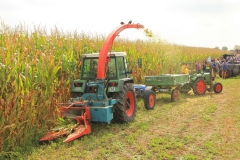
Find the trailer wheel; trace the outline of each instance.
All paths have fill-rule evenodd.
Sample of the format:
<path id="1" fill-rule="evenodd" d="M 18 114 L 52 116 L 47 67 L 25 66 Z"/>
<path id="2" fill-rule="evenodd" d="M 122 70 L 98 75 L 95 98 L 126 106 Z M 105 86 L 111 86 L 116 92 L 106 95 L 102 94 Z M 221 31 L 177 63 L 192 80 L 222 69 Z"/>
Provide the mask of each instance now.
<path id="1" fill-rule="evenodd" d="M 222 84 L 218 82 L 214 84 L 213 89 L 215 93 L 221 93 L 223 88 Z"/>
<path id="2" fill-rule="evenodd" d="M 153 110 L 155 106 L 156 102 L 156 95 L 154 91 L 152 90 L 144 90 L 144 94 L 143 92 L 144 96 L 143 95 L 144 100 L 144 105 L 147 110 Z"/>
<path id="3" fill-rule="evenodd" d="M 177 102 L 179 97 L 178 90 L 177 89 L 173 89 L 171 93 L 171 100 L 175 102 L 176 100 Z"/>
<path id="4" fill-rule="evenodd" d="M 133 121 L 136 115 L 136 97 L 133 85 L 131 83 L 127 83 L 125 84 L 124 85 L 122 91 L 118 91 L 120 92 L 114 94 L 113 97 L 113 98 L 118 100 L 118 101 L 114 106 L 115 112 L 114 110 L 113 117 L 113 121 L 116 122 L 121 123 L 125 123 Z"/>
<path id="5" fill-rule="evenodd" d="M 200 95 L 205 94 L 206 90 L 206 81 L 204 79 L 200 78 L 196 80 L 193 84 L 193 91 L 195 95 Z"/>

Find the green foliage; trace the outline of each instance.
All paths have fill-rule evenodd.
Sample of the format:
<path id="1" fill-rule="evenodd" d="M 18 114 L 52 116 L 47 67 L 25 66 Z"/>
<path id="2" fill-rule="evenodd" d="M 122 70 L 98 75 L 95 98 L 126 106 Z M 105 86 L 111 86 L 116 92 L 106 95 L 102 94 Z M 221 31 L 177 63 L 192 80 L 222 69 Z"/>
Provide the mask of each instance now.
<path id="1" fill-rule="evenodd" d="M 224 51 L 228 51 L 228 48 L 225 46 L 223 46 L 222 49 Z"/>

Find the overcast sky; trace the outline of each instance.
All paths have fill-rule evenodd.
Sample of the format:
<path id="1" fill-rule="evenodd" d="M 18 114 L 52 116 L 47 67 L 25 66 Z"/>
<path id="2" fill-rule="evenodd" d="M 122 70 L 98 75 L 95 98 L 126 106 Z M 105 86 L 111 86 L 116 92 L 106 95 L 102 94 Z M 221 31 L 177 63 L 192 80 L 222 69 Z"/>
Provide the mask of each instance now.
<path id="1" fill-rule="evenodd" d="M 235 45 L 240 45 L 240 0 L 0 0 L 0 20 L 14 28 L 21 23 L 30 28 L 33 26 L 42 26 L 52 30 L 56 26 L 60 29 L 72 32 L 73 31 L 81 32 L 84 31 L 100 34 L 108 34 L 119 25 L 122 20 L 127 23 L 130 19 L 135 23 L 141 23 L 147 28 L 151 30 L 163 40 L 171 43 L 188 46 L 201 47 L 207 47 L 211 48 L 218 47 L 221 49 L 225 45 L 229 50 L 233 49 Z M 120 35 L 129 38 L 136 36 L 141 37 L 138 30 L 134 29 L 130 29 L 120 33 Z"/>

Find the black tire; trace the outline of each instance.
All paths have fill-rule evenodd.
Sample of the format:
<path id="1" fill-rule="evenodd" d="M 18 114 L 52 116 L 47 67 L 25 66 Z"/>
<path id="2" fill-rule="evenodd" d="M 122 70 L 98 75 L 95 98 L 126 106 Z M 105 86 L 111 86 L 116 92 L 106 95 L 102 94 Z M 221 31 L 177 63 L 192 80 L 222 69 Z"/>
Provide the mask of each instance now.
<path id="1" fill-rule="evenodd" d="M 193 84 L 192 89 L 193 87 L 193 91 L 195 95 L 200 95 L 205 94 L 207 86 L 206 85 L 206 81 L 202 78 L 198 78 Z"/>
<path id="2" fill-rule="evenodd" d="M 136 115 L 136 110 L 137 112 L 136 105 L 136 97 L 133 85 L 131 83 L 127 83 L 125 84 L 124 85 L 122 91 L 119 92 L 114 94 L 113 97 L 113 98 L 118 100 L 118 101 L 114 106 L 113 121 L 119 123 L 127 123 L 133 121 Z"/>
<path id="3" fill-rule="evenodd" d="M 144 96 L 143 97 L 144 101 L 144 105 L 147 110 L 153 110 L 155 106 L 156 102 L 156 93 L 152 90 L 144 90 L 144 94 L 143 92 Z"/>
<path id="4" fill-rule="evenodd" d="M 232 77 L 232 72 L 228 67 L 227 69 L 226 78 L 228 78 Z"/>
<path id="5" fill-rule="evenodd" d="M 232 72 L 228 67 L 227 70 L 226 77 L 224 78 L 228 78 L 232 77 Z M 220 69 L 219 72 L 219 77 L 223 78 L 222 77 L 222 69 Z"/>
<path id="6" fill-rule="evenodd" d="M 179 97 L 179 94 L 177 89 L 173 89 L 171 93 L 171 100 L 174 102 L 178 101 Z"/>
<path id="7" fill-rule="evenodd" d="M 219 73 L 219 77 L 222 78 L 222 69 L 220 69 L 218 75 Z"/>
<path id="8" fill-rule="evenodd" d="M 223 88 L 222 84 L 218 82 L 213 85 L 213 89 L 215 93 L 221 93 Z"/>
<path id="9" fill-rule="evenodd" d="M 239 67 L 236 67 L 232 69 L 232 73 L 235 75 L 238 75 L 239 73 Z"/>

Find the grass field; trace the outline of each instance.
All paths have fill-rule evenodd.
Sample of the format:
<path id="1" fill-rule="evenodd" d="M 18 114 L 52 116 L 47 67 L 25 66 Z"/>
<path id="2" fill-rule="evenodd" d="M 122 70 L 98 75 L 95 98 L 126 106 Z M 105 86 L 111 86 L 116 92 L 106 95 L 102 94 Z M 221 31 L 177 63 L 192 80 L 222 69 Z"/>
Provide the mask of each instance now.
<path id="1" fill-rule="evenodd" d="M 138 108 L 137 115 L 134 122 L 127 124 L 112 124 L 108 125 L 102 124 L 92 124 L 92 133 L 82 138 L 69 143 L 62 143 L 63 138 L 46 145 L 40 146 L 34 150 L 31 154 L 26 157 L 30 160 L 67 159 L 75 160 L 73 159 L 120 159 L 124 160 L 135 159 L 168 159 L 191 160 L 214 159 L 218 160 L 225 159 L 240 159 L 240 102 L 238 88 L 240 84 L 240 77 L 232 77 L 234 78 L 224 80 L 217 77 L 216 81 L 223 83 L 223 89 L 222 93 L 218 94 L 208 92 L 204 95 L 200 96 L 196 96 L 190 92 L 187 96 L 181 94 L 178 102 L 170 102 L 170 95 L 162 94 L 157 94 L 157 103 L 155 109 L 149 111 L 145 109 L 142 100 L 138 100 Z"/>

